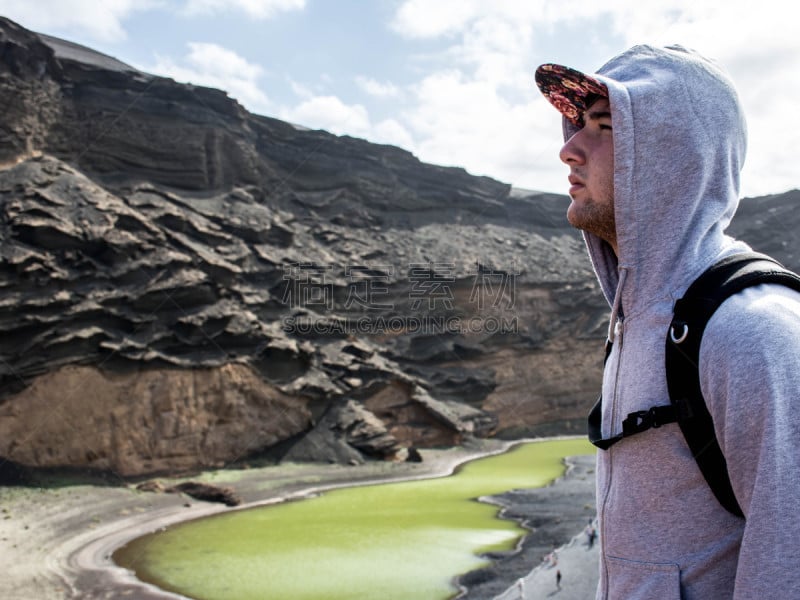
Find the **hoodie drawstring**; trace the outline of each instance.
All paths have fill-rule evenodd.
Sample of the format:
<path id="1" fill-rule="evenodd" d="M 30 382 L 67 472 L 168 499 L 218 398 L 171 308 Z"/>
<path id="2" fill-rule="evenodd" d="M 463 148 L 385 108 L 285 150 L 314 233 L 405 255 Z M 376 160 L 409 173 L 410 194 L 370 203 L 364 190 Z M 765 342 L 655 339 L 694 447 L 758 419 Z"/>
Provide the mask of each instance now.
<path id="1" fill-rule="evenodd" d="M 608 336 L 608 340 L 613 343 L 616 336 L 616 327 L 621 306 L 622 290 L 626 280 L 629 271 L 628 267 L 622 266 L 618 266 L 619 276 L 619 281 L 615 292 L 609 324 Z"/>

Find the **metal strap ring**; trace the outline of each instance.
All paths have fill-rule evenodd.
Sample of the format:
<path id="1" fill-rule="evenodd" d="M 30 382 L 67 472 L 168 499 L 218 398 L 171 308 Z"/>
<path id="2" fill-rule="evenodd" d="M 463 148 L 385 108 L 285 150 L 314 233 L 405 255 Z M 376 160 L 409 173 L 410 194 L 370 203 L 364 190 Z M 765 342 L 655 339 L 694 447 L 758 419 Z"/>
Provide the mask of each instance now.
<path id="1" fill-rule="evenodd" d="M 671 341 L 676 344 L 680 344 L 687 338 L 689 331 L 688 325 L 685 323 L 681 323 L 683 328 L 682 332 L 680 336 L 676 336 L 675 331 L 675 327 L 674 325 L 670 327 L 670 333 L 669 333 Z"/>

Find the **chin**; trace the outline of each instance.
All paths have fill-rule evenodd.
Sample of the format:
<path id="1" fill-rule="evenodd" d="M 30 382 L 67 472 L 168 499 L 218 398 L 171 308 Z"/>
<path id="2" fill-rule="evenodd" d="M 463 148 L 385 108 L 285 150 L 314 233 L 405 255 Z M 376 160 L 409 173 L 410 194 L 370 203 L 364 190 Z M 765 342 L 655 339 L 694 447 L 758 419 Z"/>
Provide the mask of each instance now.
<path id="1" fill-rule="evenodd" d="M 579 210 L 573 198 L 572 202 L 568 208 L 566 214 L 566 218 L 569 224 L 575 227 L 580 229 L 581 221 L 579 214 L 576 214 Z"/>

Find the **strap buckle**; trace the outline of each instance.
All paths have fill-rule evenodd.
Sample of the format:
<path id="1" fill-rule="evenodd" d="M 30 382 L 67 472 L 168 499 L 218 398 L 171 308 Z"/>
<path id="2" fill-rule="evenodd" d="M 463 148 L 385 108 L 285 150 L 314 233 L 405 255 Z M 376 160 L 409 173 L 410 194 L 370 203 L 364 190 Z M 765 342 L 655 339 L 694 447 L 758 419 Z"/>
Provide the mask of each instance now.
<path id="1" fill-rule="evenodd" d="M 622 423 L 623 429 L 623 436 L 627 436 L 642 432 L 652 428 L 656 429 L 665 424 L 670 423 L 675 421 L 674 408 L 668 405 L 666 406 L 654 406 L 647 410 L 642 410 L 629 413 L 627 417 Z"/>

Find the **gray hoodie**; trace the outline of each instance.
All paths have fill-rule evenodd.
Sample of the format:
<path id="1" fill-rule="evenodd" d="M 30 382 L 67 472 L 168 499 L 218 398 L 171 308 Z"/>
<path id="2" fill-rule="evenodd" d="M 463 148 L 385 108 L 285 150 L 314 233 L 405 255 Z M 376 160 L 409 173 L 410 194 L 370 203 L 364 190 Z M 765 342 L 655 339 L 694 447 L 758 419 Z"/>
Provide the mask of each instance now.
<path id="1" fill-rule="evenodd" d="M 756 598 L 768 593 L 775 598 L 800 598 L 800 460 L 797 445 L 800 441 L 800 294 L 773 285 L 751 288 L 724 303 L 706 328 L 700 355 L 701 385 L 745 520 L 733 516 L 719 505 L 699 470 L 676 423 L 624 439 L 606 451 L 598 451 L 597 488 L 601 551 L 599 599 L 685 599 Z M 609 334 L 614 346 L 604 371 L 602 431 L 604 438 L 618 434 L 628 413 L 669 403 L 664 365 L 665 338 L 674 303 L 696 277 L 719 258 L 750 249 L 723 234 L 738 205 L 739 173 L 745 156 L 746 128 L 736 92 L 718 66 L 687 49 L 638 46 L 610 60 L 594 76 L 608 87 L 613 124 L 615 172 L 614 191 L 619 259 L 605 242 L 590 234 L 585 235 L 588 250 L 605 296 L 613 308 Z M 564 119 L 567 139 L 575 128 Z"/>

